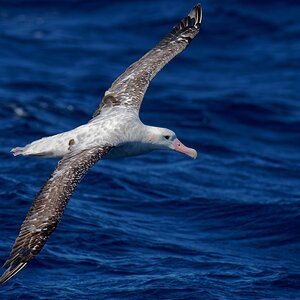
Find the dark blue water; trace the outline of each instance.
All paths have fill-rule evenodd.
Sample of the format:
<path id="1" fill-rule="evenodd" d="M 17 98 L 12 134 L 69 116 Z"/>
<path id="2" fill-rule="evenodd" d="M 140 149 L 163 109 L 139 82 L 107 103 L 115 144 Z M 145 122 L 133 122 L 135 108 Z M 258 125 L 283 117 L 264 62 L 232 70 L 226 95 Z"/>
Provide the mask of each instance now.
<path id="1" fill-rule="evenodd" d="M 211 1 L 203 1 L 204 18 L 201 32 L 188 49 L 173 61 L 155 78 L 143 102 L 141 117 L 144 123 L 173 129 L 184 143 L 199 150 L 199 158 L 195 161 L 175 153 L 159 152 L 135 158 L 98 163 L 83 180 L 73 196 L 57 229 L 39 255 L 20 273 L 0 289 L 0 299 L 300 299 L 300 95 L 300 5 L 299 1 Z M 68 130 L 87 122 L 98 105 L 104 92 L 121 72 L 160 40 L 194 5 L 193 1 L 166 0 L 154 1 L 7 1 L 0 4 L 0 182 L 1 186 L 0 217 L 0 263 L 4 262 L 34 197 L 55 166 L 57 161 L 24 157 L 13 158 L 9 151 L 13 146 L 22 146 L 36 139 Z"/>

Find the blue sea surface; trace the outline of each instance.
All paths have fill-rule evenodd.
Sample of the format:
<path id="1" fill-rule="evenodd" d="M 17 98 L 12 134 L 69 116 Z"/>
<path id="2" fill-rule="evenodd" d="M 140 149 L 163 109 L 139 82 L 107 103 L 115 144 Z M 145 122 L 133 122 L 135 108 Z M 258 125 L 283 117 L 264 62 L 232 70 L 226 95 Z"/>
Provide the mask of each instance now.
<path id="1" fill-rule="evenodd" d="M 143 156 L 114 161 L 99 162 L 88 174 L 77 188 L 66 209 L 61 222 L 39 255 L 20 273 L 0 288 L 0 299 L 259 299 L 300 299 L 300 42 L 300 1 L 218 0 L 203 1 L 203 23 L 200 33 L 187 50 L 176 58 L 153 80 L 142 105 L 141 118 L 144 123 L 172 129 L 185 144 L 198 150 L 200 155 L 196 161 L 174 152 L 155 152 Z M 4 263 L 33 199 L 56 165 L 56 160 L 27 157 L 12 157 L 10 148 L 24 145 L 42 137 L 66 131 L 88 122 L 105 92 L 117 76 L 158 42 L 196 3 L 192 1 L 166 0 L 155 1 L 37 0 L 4 0 L 0 6 L 0 221 L 0 263 Z"/>

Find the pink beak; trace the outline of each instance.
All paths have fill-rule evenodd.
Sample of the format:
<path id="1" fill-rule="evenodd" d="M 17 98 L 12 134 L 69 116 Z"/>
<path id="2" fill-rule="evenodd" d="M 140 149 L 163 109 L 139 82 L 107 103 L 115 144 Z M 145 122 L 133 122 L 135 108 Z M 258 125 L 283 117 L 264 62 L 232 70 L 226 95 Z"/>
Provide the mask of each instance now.
<path id="1" fill-rule="evenodd" d="M 184 145 L 177 139 L 175 139 L 173 144 L 174 148 L 175 151 L 180 152 L 189 156 L 193 158 L 194 159 L 196 159 L 197 155 L 197 151 L 195 149 L 189 148 Z"/>

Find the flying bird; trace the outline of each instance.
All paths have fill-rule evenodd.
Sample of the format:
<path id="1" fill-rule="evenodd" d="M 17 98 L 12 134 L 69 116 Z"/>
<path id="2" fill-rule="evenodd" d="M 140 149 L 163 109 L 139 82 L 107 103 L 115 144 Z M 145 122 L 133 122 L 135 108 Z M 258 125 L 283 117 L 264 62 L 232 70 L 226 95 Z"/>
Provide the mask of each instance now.
<path id="1" fill-rule="evenodd" d="M 4 283 L 25 267 L 30 260 L 40 252 L 50 235 L 56 228 L 62 216 L 65 207 L 78 183 L 91 167 L 98 161 L 102 159 L 113 159 L 139 155 L 156 150 L 165 149 L 180 152 L 194 158 L 198 155 L 196 150 L 184 146 L 177 138 L 174 132 L 168 129 L 144 125 L 139 118 L 139 110 L 145 93 L 151 81 L 165 65 L 188 46 L 193 38 L 198 34 L 202 18 L 202 9 L 199 3 L 190 12 L 187 17 L 183 18 L 158 44 L 141 58 L 128 67 L 112 84 L 105 94 L 99 106 L 90 121 L 86 124 L 66 132 L 37 140 L 23 147 L 17 147 L 10 150 L 15 155 L 50 157 L 61 158 L 55 169 L 37 195 L 22 225 L 18 236 L 14 243 L 9 257 L 3 267 L 8 267 L 0 278 L 0 284 Z"/>

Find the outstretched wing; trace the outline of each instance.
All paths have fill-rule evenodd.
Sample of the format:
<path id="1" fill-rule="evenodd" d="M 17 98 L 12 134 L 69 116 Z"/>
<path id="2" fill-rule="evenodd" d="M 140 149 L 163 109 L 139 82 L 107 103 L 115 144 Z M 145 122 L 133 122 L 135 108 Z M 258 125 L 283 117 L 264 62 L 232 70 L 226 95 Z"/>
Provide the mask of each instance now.
<path id="1" fill-rule="evenodd" d="M 64 210 L 74 190 L 81 179 L 94 164 L 106 154 L 107 154 L 112 147 L 110 146 L 98 146 L 73 154 L 69 155 L 60 160 L 56 168 L 36 197 L 23 223 L 19 234 L 12 248 L 9 259 L 5 262 L 4 266 L 8 266 L 8 268 L 0 278 L 0 284 L 3 284 L 21 270 L 34 256 L 38 254 L 46 242 L 51 233 L 54 231 L 60 220 Z"/>
<path id="2" fill-rule="evenodd" d="M 107 90 L 103 99 L 93 117 L 95 117 L 100 114 L 102 107 L 106 105 L 111 106 L 116 106 L 120 105 L 129 106 L 139 109 L 145 93 L 151 81 L 155 76 L 167 63 L 184 50 L 198 33 L 202 19 L 202 9 L 200 4 L 197 4 L 191 11 L 188 16 L 181 20 L 165 38 L 160 43 L 147 53 L 139 60 L 131 65 L 128 69 L 114 81 L 111 87 Z"/>

